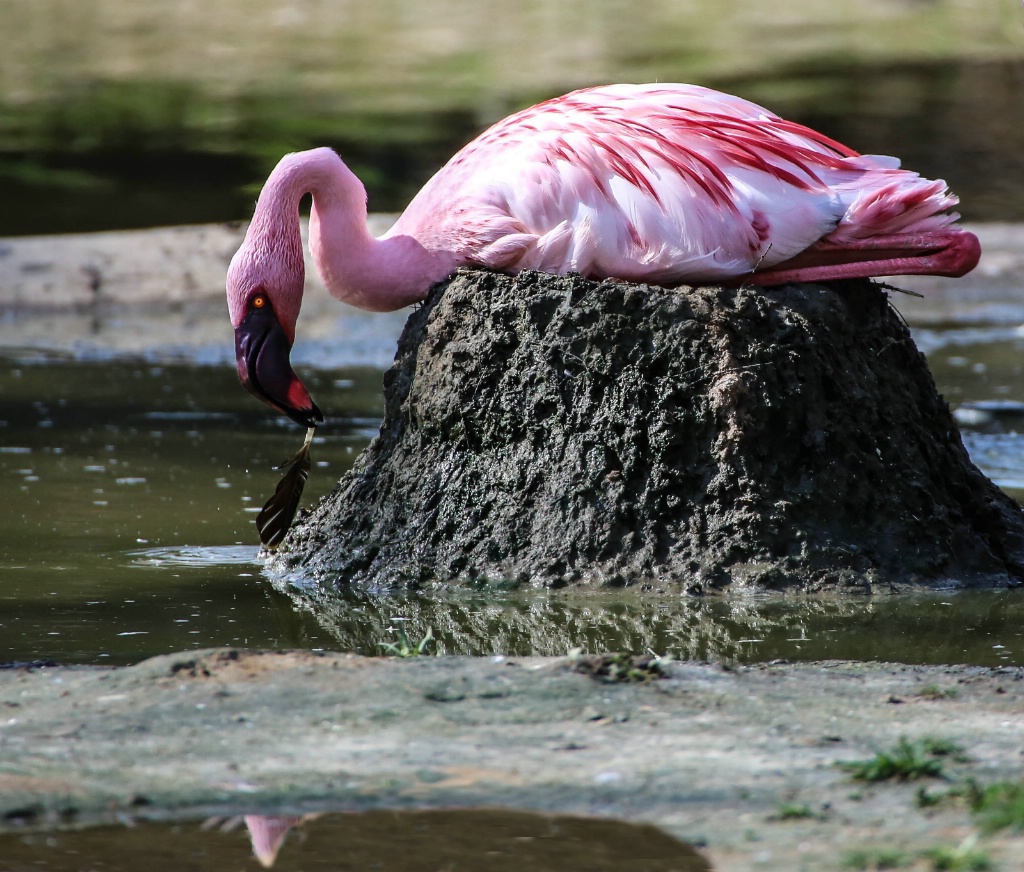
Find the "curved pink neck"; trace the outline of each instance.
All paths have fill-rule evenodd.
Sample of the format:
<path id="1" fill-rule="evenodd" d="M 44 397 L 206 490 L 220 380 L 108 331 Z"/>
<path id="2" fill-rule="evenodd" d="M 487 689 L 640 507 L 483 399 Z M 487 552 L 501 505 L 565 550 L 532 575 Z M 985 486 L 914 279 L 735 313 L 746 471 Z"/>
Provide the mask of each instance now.
<path id="1" fill-rule="evenodd" d="M 367 230 L 366 189 L 334 152 L 326 147 L 288 155 L 282 159 L 268 179 L 260 196 L 252 226 L 258 232 L 277 239 L 283 236 L 298 238 L 298 206 L 303 194 L 312 193 L 309 245 L 321 279 L 332 295 L 355 306 L 375 311 L 388 311 L 400 308 L 422 299 L 432 285 L 454 271 L 454 258 L 443 253 L 429 251 L 413 237 L 403 235 L 376 240 Z M 284 230 L 293 224 L 294 232 Z"/>

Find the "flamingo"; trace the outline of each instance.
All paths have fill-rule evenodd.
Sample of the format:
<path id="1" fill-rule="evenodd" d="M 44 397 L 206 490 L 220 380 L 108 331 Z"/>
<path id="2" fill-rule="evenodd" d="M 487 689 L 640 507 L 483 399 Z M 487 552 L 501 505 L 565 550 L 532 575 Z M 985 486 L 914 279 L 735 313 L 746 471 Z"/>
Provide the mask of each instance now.
<path id="1" fill-rule="evenodd" d="M 298 816 L 245 815 L 244 820 L 249 833 L 253 853 L 260 865 L 267 869 L 272 867 L 289 831 L 305 819 Z M 310 814 L 309 818 L 317 816 Z"/>
<path id="2" fill-rule="evenodd" d="M 682 84 L 616 85 L 575 91 L 508 116 L 470 142 L 426 183 L 391 229 L 378 239 L 368 233 L 366 189 L 332 149 L 319 148 L 283 156 L 263 187 L 249 229 L 227 272 L 227 298 L 235 339 L 238 373 L 244 386 L 275 409 L 309 428 L 324 418 L 289 363 L 305 282 L 299 223 L 299 200 L 312 193 L 309 248 L 324 286 L 338 299 L 371 311 L 391 311 L 422 300 L 432 286 L 465 265 L 512 273 L 527 269 L 670 285 L 689 283 L 777 284 L 903 274 L 963 275 L 977 264 L 981 250 L 976 236 L 954 225 L 959 216 L 949 211 L 958 201 L 942 180 L 932 181 L 900 168 L 897 158 L 861 154 L 811 129 L 783 119 L 750 101 L 702 87 Z"/>

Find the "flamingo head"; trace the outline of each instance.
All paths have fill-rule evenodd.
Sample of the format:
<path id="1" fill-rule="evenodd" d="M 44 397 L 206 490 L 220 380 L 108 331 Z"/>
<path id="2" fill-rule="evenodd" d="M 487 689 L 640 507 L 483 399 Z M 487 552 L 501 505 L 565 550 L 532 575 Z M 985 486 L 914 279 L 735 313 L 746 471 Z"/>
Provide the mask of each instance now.
<path id="1" fill-rule="evenodd" d="M 301 247 L 298 251 L 297 267 L 293 245 L 255 246 L 248 237 L 232 260 L 227 277 L 227 300 L 235 337 L 236 364 L 241 383 L 254 395 L 307 429 L 323 422 L 323 415 L 291 367 L 290 356 L 302 296 L 304 277 Z"/>

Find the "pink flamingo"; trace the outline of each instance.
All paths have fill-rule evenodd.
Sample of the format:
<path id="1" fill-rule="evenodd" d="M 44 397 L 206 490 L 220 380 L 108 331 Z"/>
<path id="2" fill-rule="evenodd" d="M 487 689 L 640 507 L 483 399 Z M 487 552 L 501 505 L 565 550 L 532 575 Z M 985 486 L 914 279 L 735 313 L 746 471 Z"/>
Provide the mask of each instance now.
<path id="1" fill-rule="evenodd" d="M 333 150 L 321 148 L 285 156 L 270 175 L 260 195 L 249 230 L 228 271 L 227 293 L 240 379 L 251 392 L 304 426 L 313 426 L 323 418 L 289 363 L 305 280 L 297 211 L 301 196 L 311 192 L 310 248 L 322 281 L 336 298 L 372 311 L 394 310 L 423 299 L 433 285 L 467 264 L 512 273 L 527 269 L 673 285 L 706 282 L 762 285 L 899 274 L 963 275 L 977 264 L 981 249 L 975 236 L 954 226 L 958 216 L 947 211 L 958 202 L 944 184 L 901 169 L 896 158 L 859 153 L 810 129 L 782 119 L 751 102 L 695 85 L 611 85 L 573 92 L 507 117 L 463 148 L 423 187 L 390 231 L 377 240 L 367 231 L 366 190 Z"/>
<path id="2" fill-rule="evenodd" d="M 263 867 L 268 869 L 273 866 L 282 845 L 289 831 L 304 820 L 300 816 L 291 816 L 245 815 L 244 820 L 250 835 L 251 844 L 254 856 Z"/>

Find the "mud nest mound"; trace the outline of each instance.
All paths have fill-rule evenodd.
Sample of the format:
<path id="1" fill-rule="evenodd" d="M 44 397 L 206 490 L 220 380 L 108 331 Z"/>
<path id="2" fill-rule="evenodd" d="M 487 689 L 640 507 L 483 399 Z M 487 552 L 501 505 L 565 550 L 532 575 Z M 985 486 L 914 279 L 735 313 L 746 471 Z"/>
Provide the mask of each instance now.
<path id="1" fill-rule="evenodd" d="M 883 290 L 867 281 L 761 288 L 664 288 L 532 273 L 512 277 L 464 270 L 437 287 L 409 319 L 385 382 L 386 415 L 379 434 L 330 495 L 301 519 L 273 563 L 281 573 L 296 570 L 325 584 L 412 588 L 454 583 L 637 585 L 702 592 L 731 585 L 764 589 L 897 588 L 907 585 L 1014 586 L 1024 577 L 1024 511 L 973 466 L 923 358 Z"/>

